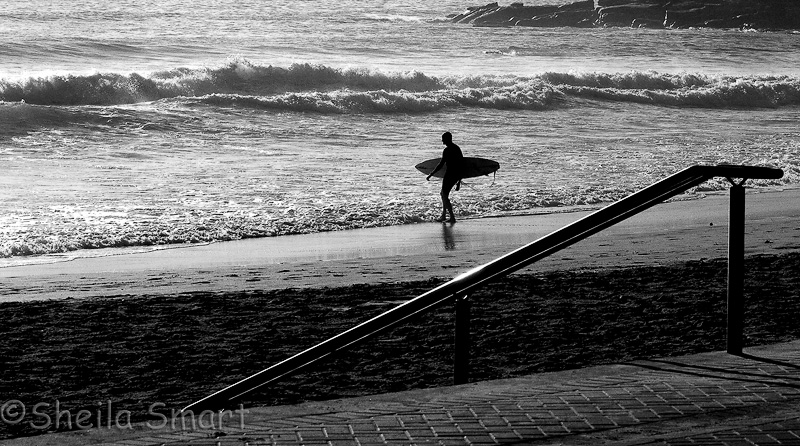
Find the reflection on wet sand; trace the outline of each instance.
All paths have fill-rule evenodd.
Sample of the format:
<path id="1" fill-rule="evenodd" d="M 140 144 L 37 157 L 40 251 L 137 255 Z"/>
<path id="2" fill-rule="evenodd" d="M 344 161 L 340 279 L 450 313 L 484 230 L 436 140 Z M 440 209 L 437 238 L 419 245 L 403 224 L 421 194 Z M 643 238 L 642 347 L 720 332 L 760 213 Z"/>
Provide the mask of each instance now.
<path id="1" fill-rule="evenodd" d="M 453 229 L 454 223 L 450 223 L 448 224 L 442 224 L 442 234 L 444 245 L 444 249 L 447 251 L 451 251 L 456 249 L 456 245 L 455 238 L 453 233 Z"/>

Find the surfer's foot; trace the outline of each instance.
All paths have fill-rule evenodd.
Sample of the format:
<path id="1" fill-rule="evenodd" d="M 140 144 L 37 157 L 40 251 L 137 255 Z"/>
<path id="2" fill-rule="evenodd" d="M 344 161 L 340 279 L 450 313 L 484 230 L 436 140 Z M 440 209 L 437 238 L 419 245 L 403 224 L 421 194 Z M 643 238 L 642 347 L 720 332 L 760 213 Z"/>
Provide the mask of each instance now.
<path id="1" fill-rule="evenodd" d="M 452 216 L 449 220 L 449 223 L 453 224 L 456 223 L 456 219 L 453 217 Z"/>

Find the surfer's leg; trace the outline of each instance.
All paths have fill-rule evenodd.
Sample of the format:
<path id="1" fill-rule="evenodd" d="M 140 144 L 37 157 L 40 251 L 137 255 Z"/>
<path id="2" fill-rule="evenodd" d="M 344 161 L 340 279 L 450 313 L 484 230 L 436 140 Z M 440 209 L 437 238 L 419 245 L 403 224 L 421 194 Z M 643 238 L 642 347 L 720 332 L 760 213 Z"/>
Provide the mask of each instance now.
<path id="1" fill-rule="evenodd" d="M 447 214 L 446 205 L 443 204 L 443 210 L 441 216 L 437 219 L 435 220 L 438 222 L 444 222 L 447 218 Z"/>
<path id="2" fill-rule="evenodd" d="M 443 222 L 446 218 L 447 213 L 449 212 L 450 216 L 450 221 L 453 222 L 455 221 L 452 204 L 448 197 L 443 197 L 443 207 L 442 220 Z"/>
<path id="3" fill-rule="evenodd" d="M 448 207 L 450 215 L 449 223 L 455 223 L 456 221 L 453 210 L 452 205 L 448 199 Z"/>
<path id="4" fill-rule="evenodd" d="M 448 208 L 452 208 L 448 197 L 443 187 L 443 189 L 441 192 L 442 208 L 442 212 L 441 216 L 436 220 L 441 222 L 446 221 L 447 217 Z"/>
<path id="5" fill-rule="evenodd" d="M 442 211 L 441 215 L 437 220 L 437 221 L 442 222 L 446 220 L 447 216 L 447 208 L 448 210 L 447 203 L 447 199 L 445 195 L 443 190 L 440 194 L 442 202 Z"/>
<path id="6" fill-rule="evenodd" d="M 450 191 L 451 191 L 458 181 L 458 179 L 456 179 L 445 177 L 443 181 L 441 195 L 443 207 L 442 217 L 441 215 L 440 221 L 444 221 L 447 217 L 448 211 L 450 215 L 450 222 L 453 223 L 455 222 L 455 218 L 453 209 L 452 204 L 449 198 Z"/>

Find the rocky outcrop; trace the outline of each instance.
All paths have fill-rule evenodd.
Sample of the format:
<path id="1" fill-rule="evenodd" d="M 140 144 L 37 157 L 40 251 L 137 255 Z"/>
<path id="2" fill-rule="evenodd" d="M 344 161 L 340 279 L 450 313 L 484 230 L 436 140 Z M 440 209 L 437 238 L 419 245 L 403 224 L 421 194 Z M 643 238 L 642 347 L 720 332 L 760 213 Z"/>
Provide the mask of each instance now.
<path id="1" fill-rule="evenodd" d="M 634 3 L 636 4 L 617 5 L 598 8 L 596 11 L 597 15 L 597 23 L 603 26 L 620 26 L 625 27 L 630 26 L 634 26 L 634 22 L 651 26 L 656 26 L 663 25 L 665 14 L 665 10 L 657 5 L 644 4 Z"/>
<path id="2" fill-rule="evenodd" d="M 470 7 L 463 13 L 455 15 L 450 19 L 455 23 L 466 23 L 480 26 L 587 27 L 655 27 L 678 28 L 703 27 L 720 28 L 749 28 L 769 30 L 800 29 L 800 0 L 584 0 L 557 6 L 526 6 L 520 1 L 507 6 L 501 6 L 496 2 L 481 6 Z"/>
<path id="3" fill-rule="evenodd" d="M 537 15 L 533 17 L 520 19 L 515 22 L 515 26 L 548 27 L 593 27 L 595 20 L 594 15 L 591 11 L 571 10 L 565 10 L 541 15 Z"/>

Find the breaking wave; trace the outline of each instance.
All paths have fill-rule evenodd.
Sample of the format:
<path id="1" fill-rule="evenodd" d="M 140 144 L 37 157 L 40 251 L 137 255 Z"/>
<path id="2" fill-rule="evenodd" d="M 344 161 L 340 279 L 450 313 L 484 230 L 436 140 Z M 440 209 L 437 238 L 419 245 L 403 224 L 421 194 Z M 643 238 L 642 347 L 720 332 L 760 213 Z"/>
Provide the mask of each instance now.
<path id="1" fill-rule="evenodd" d="M 56 76 L 33 78 L 17 81 L 0 80 L 0 101 L 45 105 L 116 105 L 178 98 L 210 105 L 238 106 L 293 111 L 310 111 L 322 113 L 421 113 L 456 107 L 539 110 L 571 103 L 570 98 L 684 107 L 743 108 L 783 107 L 800 104 L 800 78 L 789 76 L 715 76 L 689 73 L 671 74 L 652 72 L 608 73 L 546 73 L 530 77 L 486 75 L 437 77 L 418 72 L 386 72 L 364 69 L 341 69 L 322 65 L 296 64 L 287 68 L 257 65 L 239 59 L 217 68 L 194 69 L 184 68 L 158 72 L 149 75 L 112 73 L 77 76 Z"/>
<path id="2" fill-rule="evenodd" d="M 397 90 L 427 91 L 446 87 L 436 79 L 417 72 L 387 74 L 363 69 L 338 69 L 322 65 L 296 64 L 288 68 L 254 65 L 247 61 L 232 61 L 221 67 L 197 69 L 183 68 L 153 73 L 146 76 L 139 74 L 100 73 L 79 76 L 67 75 L 34 78 L 18 81 L 0 80 L 0 101 L 13 102 L 24 101 L 28 103 L 42 105 L 107 105 L 135 103 L 184 96 L 188 97 L 219 94 L 266 95 L 308 91 L 331 91 L 341 89 L 376 90 L 380 89 Z"/>
<path id="3" fill-rule="evenodd" d="M 201 103 L 219 106 L 240 106 L 293 111 L 311 111 L 325 113 L 346 113 L 350 112 L 365 113 L 409 113 L 430 112 L 452 107 L 475 107 L 499 109 L 544 109 L 561 99 L 561 94 L 551 88 L 537 86 L 519 85 L 514 87 L 455 90 L 442 90 L 431 92 L 412 92 L 404 91 L 394 92 L 383 90 L 362 92 L 342 91 L 320 93 L 320 92 L 289 93 L 281 95 L 258 97 L 235 95 L 209 95 L 198 99 Z"/>
<path id="4" fill-rule="evenodd" d="M 559 90 L 568 95 L 581 97 L 623 102 L 647 103 L 655 105 L 718 108 L 768 108 L 800 104 L 800 78 L 787 76 L 707 76 L 695 74 L 679 74 L 675 75 L 650 72 L 636 72 L 625 74 L 610 74 L 596 73 L 580 75 L 551 73 L 544 76 L 551 82 L 557 85 Z"/>

